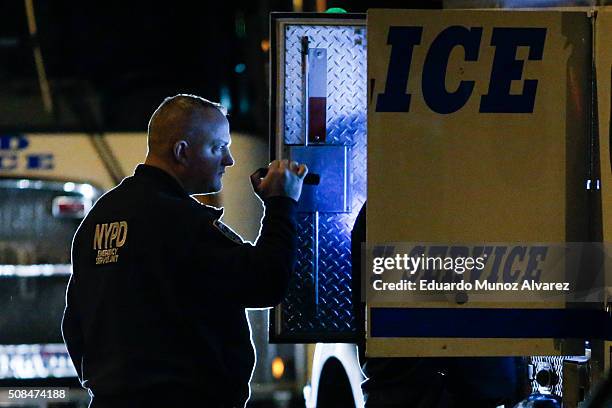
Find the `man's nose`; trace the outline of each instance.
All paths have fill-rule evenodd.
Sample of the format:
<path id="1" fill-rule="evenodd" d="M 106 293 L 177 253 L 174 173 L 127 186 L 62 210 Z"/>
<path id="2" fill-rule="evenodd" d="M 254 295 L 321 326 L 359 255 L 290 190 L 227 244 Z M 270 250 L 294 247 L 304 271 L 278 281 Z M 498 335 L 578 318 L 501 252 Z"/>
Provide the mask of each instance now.
<path id="1" fill-rule="evenodd" d="M 235 162 L 231 154 L 228 150 L 224 156 L 223 159 L 222 164 L 227 167 L 233 166 Z"/>

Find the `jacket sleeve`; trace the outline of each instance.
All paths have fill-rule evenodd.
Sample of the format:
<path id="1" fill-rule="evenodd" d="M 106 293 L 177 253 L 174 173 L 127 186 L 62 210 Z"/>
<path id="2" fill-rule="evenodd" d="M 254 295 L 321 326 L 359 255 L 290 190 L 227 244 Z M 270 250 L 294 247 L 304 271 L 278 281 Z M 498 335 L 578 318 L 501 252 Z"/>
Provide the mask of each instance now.
<path id="1" fill-rule="evenodd" d="M 195 258 L 196 265 L 205 280 L 202 284 L 215 285 L 214 290 L 220 298 L 245 307 L 272 307 L 279 303 L 285 295 L 296 258 L 297 245 L 296 230 L 296 218 L 297 203 L 289 197 L 273 197 L 265 202 L 265 211 L 259 236 L 255 245 L 248 243 L 240 245 L 232 244 L 228 245 L 221 233 L 212 233 L 209 239 L 197 244 Z"/>
<path id="2" fill-rule="evenodd" d="M 74 308 L 74 294 L 76 282 L 74 272 L 70 278 L 66 294 L 66 305 L 62 322 L 62 335 L 72 361 L 76 369 L 77 374 L 80 380 L 83 381 L 82 374 L 83 340 L 82 333 L 78 316 Z"/>

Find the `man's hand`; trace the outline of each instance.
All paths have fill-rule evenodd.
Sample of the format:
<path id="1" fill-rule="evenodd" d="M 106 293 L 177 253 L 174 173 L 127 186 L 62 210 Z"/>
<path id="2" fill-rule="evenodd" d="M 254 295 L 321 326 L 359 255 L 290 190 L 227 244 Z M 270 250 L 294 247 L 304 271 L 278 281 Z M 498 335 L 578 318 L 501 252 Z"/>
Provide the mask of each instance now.
<path id="1" fill-rule="evenodd" d="M 269 198 L 277 196 L 283 196 L 291 198 L 298 202 L 301 192 L 304 178 L 308 172 L 308 167 L 304 164 L 299 164 L 295 161 L 281 160 L 275 160 L 269 164 L 267 174 L 262 178 L 258 171 L 250 176 L 254 191 L 264 201 Z"/>

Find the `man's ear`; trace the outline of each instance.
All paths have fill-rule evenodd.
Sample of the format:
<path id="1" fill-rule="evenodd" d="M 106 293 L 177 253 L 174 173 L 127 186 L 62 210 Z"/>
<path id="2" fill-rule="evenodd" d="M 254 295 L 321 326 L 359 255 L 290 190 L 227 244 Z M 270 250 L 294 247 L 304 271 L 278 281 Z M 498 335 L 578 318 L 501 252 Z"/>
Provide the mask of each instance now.
<path id="1" fill-rule="evenodd" d="M 187 166 L 188 162 L 188 153 L 189 145 L 187 141 L 183 140 L 180 140 L 174 143 L 173 150 L 173 155 L 175 160 L 181 164 Z"/>

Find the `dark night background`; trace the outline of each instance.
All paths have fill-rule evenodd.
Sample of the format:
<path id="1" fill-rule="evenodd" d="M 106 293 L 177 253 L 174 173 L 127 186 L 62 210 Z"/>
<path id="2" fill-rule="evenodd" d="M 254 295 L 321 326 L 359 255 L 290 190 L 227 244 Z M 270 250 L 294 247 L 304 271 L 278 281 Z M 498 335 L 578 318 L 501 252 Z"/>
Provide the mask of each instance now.
<path id="1" fill-rule="evenodd" d="M 269 12 L 274 11 L 294 11 L 294 3 L 290 0 L 216 1 L 186 2 L 80 2 L 64 0 L 32 0 L 39 34 L 35 38 L 29 35 L 25 1 L 6 0 L 0 4 L 0 132 L 49 131 L 53 132 L 76 131 L 144 131 L 150 115 L 163 98 L 178 93 L 193 93 L 217 101 L 231 101 L 230 118 L 234 130 L 246 131 L 263 137 L 267 132 L 269 79 L 267 71 L 268 53 L 261 46 L 268 39 Z M 318 2 L 328 7 L 342 7 L 350 12 L 364 12 L 370 7 L 439 8 L 442 1 L 345 1 Z M 32 51 L 39 45 L 53 103 L 53 111 L 45 111 Z M 301 7 L 304 12 L 317 11 L 316 1 L 306 0 Z"/>

